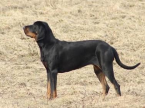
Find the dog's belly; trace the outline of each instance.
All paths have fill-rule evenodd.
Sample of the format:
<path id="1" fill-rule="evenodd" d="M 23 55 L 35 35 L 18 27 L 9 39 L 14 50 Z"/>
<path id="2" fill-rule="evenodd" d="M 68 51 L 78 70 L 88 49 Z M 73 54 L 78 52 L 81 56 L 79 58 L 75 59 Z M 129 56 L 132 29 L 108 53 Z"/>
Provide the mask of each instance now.
<path id="1" fill-rule="evenodd" d="M 72 70 L 78 69 L 87 65 L 91 64 L 98 65 L 98 62 L 97 57 L 92 57 L 86 58 L 84 59 L 80 57 L 79 59 L 75 58 L 71 60 L 60 63 L 58 68 L 58 72 L 61 73 L 68 72 Z"/>
<path id="2" fill-rule="evenodd" d="M 71 65 L 70 64 L 63 66 L 59 67 L 58 72 L 61 73 L 68 72 L 72 70 L 78 69 L 84 66 L 89 65 L 87 64 L 77 64 Z"/>

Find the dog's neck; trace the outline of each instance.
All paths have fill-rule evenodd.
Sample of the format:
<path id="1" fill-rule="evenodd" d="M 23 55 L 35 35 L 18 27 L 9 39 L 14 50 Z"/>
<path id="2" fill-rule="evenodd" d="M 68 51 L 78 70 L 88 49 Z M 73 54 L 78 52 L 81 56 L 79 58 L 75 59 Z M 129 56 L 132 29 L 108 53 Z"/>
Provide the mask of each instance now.
<path id="1" fill-rule="evenodd" d="M 54 45 L 54 44 L 59 40 L 55 38 L 52 32 L 50 32 L 50 33 L 46 35 L 44 39 L 37 41 L 38 45 L 40 48 L 40 49 L 45 48 L 46 44 L 48 48 L 49 47 L 50 47 Z"/>

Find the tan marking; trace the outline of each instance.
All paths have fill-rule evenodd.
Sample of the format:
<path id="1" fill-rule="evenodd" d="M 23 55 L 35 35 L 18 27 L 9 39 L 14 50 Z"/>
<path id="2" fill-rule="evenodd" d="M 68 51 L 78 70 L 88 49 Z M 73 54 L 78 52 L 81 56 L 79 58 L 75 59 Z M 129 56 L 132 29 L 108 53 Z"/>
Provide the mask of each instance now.
<path id="1" fill-rule="evenodd" d="M 95 66 L 94 65 L 94 69 L 100 73 L 97 73 L 97 76 L 102 85 L 103 89 L 103 96 L 106 96 L 107 95 L 106 90 L 107 81 L 106 80 L 105 75 L 100 68 L 101 67 Z"/>
<path id="2" fill-rule="evenodd" d="M 50 81 L 48 81 L 47 84 L 47 99 L 51 99 L 52 98 L 52 99 L 57 97 L 57 90 L 54 90 L 52 94 L 52 97 L 51 96 L 51 90 Z"/>
<path id="3" fill-rule="evenodd" d="M 24 29 L 25 34 L 30 37 L 35 39 L 36 41 L 36 34 L 29 31 L 29 28 L 28 27 Z"/>
<path id="4" fill-rule="evenodd" d="M 57 90 L 54 90 L 53 93 L 53 98 L 56 98 L 57 96 Z"/>
<path id="5" fill-rule="evenodd" d="M 51 95 L 51 90 L 50 85 L 50 81 L 48 81 L 47 84 L 47 98 L 50 99 Z"/>
<path id="6" fill-rule="evenodd" d="M 42 62 L 45 68 L 47 68 L 47 63 L 46 62 Z"/>

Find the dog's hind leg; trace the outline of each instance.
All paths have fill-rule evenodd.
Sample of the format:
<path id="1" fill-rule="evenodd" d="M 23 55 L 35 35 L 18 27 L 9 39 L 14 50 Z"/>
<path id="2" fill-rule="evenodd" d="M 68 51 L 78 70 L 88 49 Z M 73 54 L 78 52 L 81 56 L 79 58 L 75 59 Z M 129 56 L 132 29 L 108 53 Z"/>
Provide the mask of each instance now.
<path id="1" fill-rule="evenodd" d="M 109 87 L 106 80 L 105 75 L 102 71 L 98 66 L 94 65 L 94 71 L 96 75 L 101 83 L 103 88 L 103 94 L 104 98 L 108 93 L 109 89 Z"/>
<path id="2" fill-rule="evenodd" d="M 108 78 L 112 84 L 113 84 L 117 94 L 120 96 L 121 96 L 120 86 L 117 82 L 114 76 L 113 67 L 112 62 L 110 63 L 103 62 L 105 63 L 102 65 L 102 69 L 104 73 Z"/>

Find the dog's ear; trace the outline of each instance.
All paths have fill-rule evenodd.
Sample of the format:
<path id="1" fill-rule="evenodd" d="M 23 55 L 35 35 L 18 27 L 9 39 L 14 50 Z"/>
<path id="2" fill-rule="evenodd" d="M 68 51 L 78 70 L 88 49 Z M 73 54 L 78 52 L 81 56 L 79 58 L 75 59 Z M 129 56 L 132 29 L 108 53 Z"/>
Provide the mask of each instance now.
<path id="1" fill-rule="evenodd" d="M 48 31 L 49 29 L 50 31 L 50 28 L 46 22 L 42 22 L 42 23 Z"/>
<path id="2" fill-rule="evenodd" d="M 39 24 L 39 27 L 36 29 L 38 29 L 37 33 L 38 31 L 37 37 L 37 41 L 43 40 L 44 39 L 46 34 L 46 30 L 44 26 L 45 25 Z"/>
<path id="3" fill-rule="evenodd" d="M 52 31 L 49 26 L 46 22 L 42 22 L 45 27 L 46 33 L 48 36 L 51 32 L 52 34 Z"/>
<path id="4" fill-rule="evenodd" d="M 53 32 L 51 30 L 50 28 L 46 22 L 39 22 L 40 25 L 38 26 L 40 26 L 39 29 L 37 40 L 38 41 L 42 40 L 48 35 Z"/>

